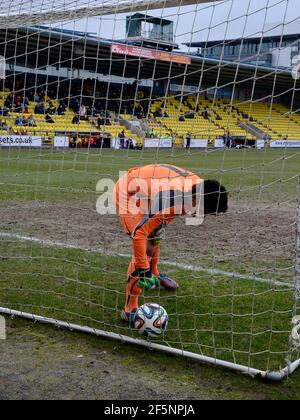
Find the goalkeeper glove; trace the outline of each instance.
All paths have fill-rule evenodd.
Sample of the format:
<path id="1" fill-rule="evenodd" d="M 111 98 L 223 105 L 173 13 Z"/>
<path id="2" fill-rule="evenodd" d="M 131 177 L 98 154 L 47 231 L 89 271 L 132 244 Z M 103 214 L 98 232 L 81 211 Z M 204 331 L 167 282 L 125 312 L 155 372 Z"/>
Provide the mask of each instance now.
<path id="1" fill-rule="evenodd" d="M 154 289 L 160 285 L 160 283 L 157 277 L 152 274 L 151 270 L 147 269 L 140 269 L 138 270 L 139 274 L 139 279 L 138 284 L 140 288 L 145 290 L 146 291 L 150 291 L 148 290 Z"/>

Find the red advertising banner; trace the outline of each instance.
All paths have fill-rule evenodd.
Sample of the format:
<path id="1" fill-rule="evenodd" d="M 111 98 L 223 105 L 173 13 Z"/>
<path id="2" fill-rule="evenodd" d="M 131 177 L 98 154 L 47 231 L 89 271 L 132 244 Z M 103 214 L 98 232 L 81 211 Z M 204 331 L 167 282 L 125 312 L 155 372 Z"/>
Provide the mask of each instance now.
<path id="1" fill-rule="evenodd" d="M 190 65 L 192 61 L 192 58 L 187 56 L 171 53 L 163 51 L 148 49 L 135 46 L 113 43 L 111 46 L 111 52 L 117 54 L 129 56 L 142 58 L 156 60 L 164 61 L 181 64 Z"/>

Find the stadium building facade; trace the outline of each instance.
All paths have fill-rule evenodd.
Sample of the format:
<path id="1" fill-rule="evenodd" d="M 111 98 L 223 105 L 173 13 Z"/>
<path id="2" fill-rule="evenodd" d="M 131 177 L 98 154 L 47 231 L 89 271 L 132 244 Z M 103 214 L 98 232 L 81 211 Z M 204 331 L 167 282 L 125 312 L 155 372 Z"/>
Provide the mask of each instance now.
<path id="1" fill-rule="evenodd" d="M 299 54 L 300 50 L 300 33 L 295 34 L 270 36 L 233 39 L 221 40 L 195 42 L 188 44 L 192 48 L 198 48 L 197 55 L 211 59 L 220 59 L 220 57 L 224 60 L 234 62 L 241 62 L 256 65 L 278 68 L 291 68 L 292 64 L 292 60 L 294 56 Z"/>

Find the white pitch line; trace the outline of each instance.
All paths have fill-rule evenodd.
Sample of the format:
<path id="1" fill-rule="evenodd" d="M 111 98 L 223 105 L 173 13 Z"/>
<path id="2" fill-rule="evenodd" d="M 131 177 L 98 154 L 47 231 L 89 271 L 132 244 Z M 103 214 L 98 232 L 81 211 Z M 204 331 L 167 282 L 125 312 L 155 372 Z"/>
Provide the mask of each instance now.
<path id="1" fill-rule="evenodd" d="M 204 267 L 162 260 L 161 264 L 185 270 L 199 272 L 203 272 L 215 276 L 222 276 L 237 280 L 253 281 L 261 283 L 270 284 L 274 286 L 294 288 L 291 284 L 271 279 L 263 278 L 255 276 L 250 276 L 234 272 L 230 272 L 217 269 L 209 269 Z M 130 254 L 115 253 L 99 248 L 90 248 L 58 241 L 54 241 L 16 234 L 5 232 L 0 232 L 0 238 L 16 239 L 25 242 L 30 242 L 39 244 L 44 246 L 78 250 L 88 252 L 95 252 L 109 256 L 127 258 L 131 258 Z"/>

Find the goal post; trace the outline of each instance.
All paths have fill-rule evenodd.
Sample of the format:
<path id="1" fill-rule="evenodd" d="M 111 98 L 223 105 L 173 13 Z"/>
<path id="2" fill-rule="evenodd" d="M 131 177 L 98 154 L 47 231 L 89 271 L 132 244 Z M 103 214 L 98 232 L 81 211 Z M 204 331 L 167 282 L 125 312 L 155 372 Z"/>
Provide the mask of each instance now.
<path id="1" fill-rule="evenodd" d="M 50 5 L 33 0 L 20 8 L 21 2 L 7 0 L 0 15 L 0 314 L 34 321 L 117 340 L 227 368 L 253 376 L 278 381 L 293 373 L 300 366 L 300 171 L 300 112 L 299 79 L 300 35 L 296 29 L 300 16 L 288 0 L 276 3 L 266 0 L 259 6 L 256 1 L 173 1 L 107 1 L 81 0 L 75 3 L 55 0 Z M 229 209 L 225 214 L 207 215 L 199 226 L 178 216 L 167 226 L 161 242 L 160 270 L 178 282 L 179 288 L 171 293 L 162 287 L 140 294 L 139 305 L 153 301 L 164 307 L 169 315 L 168 329 L 156 339 L 140 337 L 136 329 L 120 320 L 126 297 L 127 268 L 132 256 L 132 241 L 122 227 L 110 194 L 118 180 L 129 170 L 147 165 L 168 168 L 180 176 L 188 171 L 205 180 L 218 181 L 229 193 Z M 276 14 L 282 21 L 273 22 Z"/>

